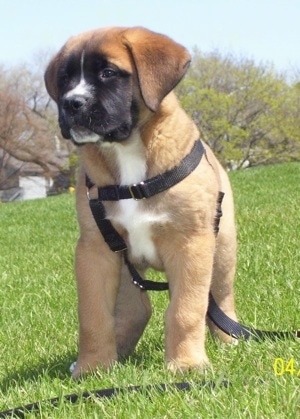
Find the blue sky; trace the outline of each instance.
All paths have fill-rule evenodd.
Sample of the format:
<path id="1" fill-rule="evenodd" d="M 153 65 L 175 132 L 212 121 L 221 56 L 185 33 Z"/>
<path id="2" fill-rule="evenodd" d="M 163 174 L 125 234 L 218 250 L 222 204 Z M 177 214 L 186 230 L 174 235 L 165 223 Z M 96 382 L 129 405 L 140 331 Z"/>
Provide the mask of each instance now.
<path id="1" fill-rule="evenodd" d="M 278 70 L 300 69 L 300 0 L 122 0 L 0 0 L 0 62 L 8 66 L 32 60 L 36 52 L 49 49 L 55 52 L 70 36 L 93 28 L 116 25 L 121 26 L 130 26 L 139 25 L 168 35 L 191 50 L 196 44 L 204 53 L 216 49 L 222 52 L 230 52 L 253 59 L 257 62 L 272 62 Z"/>

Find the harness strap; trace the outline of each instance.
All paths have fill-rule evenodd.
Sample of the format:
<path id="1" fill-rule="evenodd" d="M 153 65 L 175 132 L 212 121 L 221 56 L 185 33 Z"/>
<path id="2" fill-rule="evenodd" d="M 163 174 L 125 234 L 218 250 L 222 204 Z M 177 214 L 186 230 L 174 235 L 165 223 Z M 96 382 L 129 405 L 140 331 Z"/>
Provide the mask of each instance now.
<path id="1" fill-rule="evenodd" d="M 159 175 L 138 184 L 126 186 L 112 185 L 98 188 L 98 199 L 89 199 L 90 208 L 96 223 L 106 243 L 113 252 L 123 252 L 125 263 L 132 277 L 133 284 L 146 291 L 162 291 L 170 289 L 167 282 L 161 283 L 144 279 L 130 262 L 128 258 L 126 243 L 113 226 L 110 220 L 106 219 L 105 208 L 102 201 L 114 201 L 122 199 L 133 199 L 137 200 L 147 198 L 163 191 L 169 188 L 182 180 L 192 172 L 200 162 L 205 151 L 201 141 L 197 141 L 191 151 L 182 161 L 179 165 L 161 175 Z M 248 327 L 236 322 L 227 316 L 220 308 L 210 292 L 207 315 L 223 332 L 236 338 L 242 338 L 246 340 L 253 338 L 257 340 L 268 338 L 271 339 L 284 339 L 296 337 L 300 339 L 300 330 L 288 332 L 276 331 L 263 331 Z M 224 192 L 219 192 L 217 202 L 214 229 L 216 236 L 219 231 L 219 225 L 222 214 L 222 201 L 224 196 Z M 89 190 L 94 185 L 86 175 L 86 185 Z"/>
<path id="2" fill-rule="evenodd" d="M 105 210 L 104 206 L 101 202 L 95 199 L 89 201 L 90 207 L 91 210 L 97 225 L 105 241 L 109 247 L 113 252 L 124 252 L 124 260 L 129 271 L 132 277 L 132 282 L 142 290 L 155 291 L 161 291 L 169 289 L 168 283 L 162 283 L 154 281 L 147 280 L 141 277 L 141 276 L 135 268 L 130 262 L 128 258 L 127 251 L 127 245 L 123 239 L 115 229 L 109 219 L 105 219 Z"/>
<path id="3" fill-rule="evenodd" d="M 163 191 L 178 183 L 190 174 L 199 164 L 205 151 L 202 141 L 197 140 L 189 154 L 176 166 L 163 174 L 154 177 L 137 184 L 126 186 L 112 185 L 98 188 L 98 199 L 89 199 L 90 208 L 97 225 L 105 241 L 113 252 L 124 251 L 124 260 L 132 277 L 132 282 L 142 290 L 157 291 L 168 290 L 168 283 L 161 283 L 144 279 L 130 262 L 127 253 L 127 245 L 123 239 L 113 226 L 110 220 L 105 218 L 105 208 L 102 201 L 109 200 L 113 200 L 127 199 L 131 198 L 136 200 L 150 197 Z M 217 234 L 220 218 L 222 214 L 221 205 L 224 193 L 220 192 L 218 199 L 218 206 L 215 221 L 215 231 Z M 95 185 L 90 180 L 86 175 L 86 185 L 88 190 Z"/>
<path id="4" fill-rule="evenodd" d="M 112 251 L 115 252 L 126 251 L 127 247 L 126 243 L 113 226 L 109 219 L 105 219 L 105 209 L 103 204 L 100 200 L 96 199 L 90 199 L 89 202 L 90 208 L 97 225 L 105 241 Z"/>
<path id="5" fill-rule="evenodd" d="M 132 199 L 139 200 L 151 197 L 168 189 L 181 181 L 191 173 L 198 166 L 205 151 L 204 147 L 201 141 L 197 140 L 192 149 L 188 155 L 184 157 L 180 164 L 162 174 L 156 176 L 139 183 L 130 185 L 111 185 L 98 188 L 98 199 L 101 201 L 117 201 L 123 199 Z"/>
<path id="6" fill-rule="evenodd" d="M 128 259 L 128 257 L 126 250 L 124 253 L 124 260 L 130 273 L 132 277 L 133 284 L 137 286 L 142 290 L 149 291 L 164 291 L 169 289 L 169 284 L 166 282 L 160 282 L 147 280 L 142 277 L 141 276 L 135 268 L 130 262 Z"/>

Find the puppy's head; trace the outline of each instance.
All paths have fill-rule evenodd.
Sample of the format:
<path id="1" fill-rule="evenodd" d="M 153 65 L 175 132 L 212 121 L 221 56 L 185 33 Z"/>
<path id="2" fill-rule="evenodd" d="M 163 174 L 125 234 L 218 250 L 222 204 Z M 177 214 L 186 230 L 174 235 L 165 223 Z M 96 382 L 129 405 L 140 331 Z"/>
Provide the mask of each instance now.
<path id="1" fill-rule="evenodd" d="M 49 64 L 45 74 L 45 81 L 48 92 L 58 105 L 59 115 L 59 122 L 62 134 L 66 138 L 70 138 L 77 144 L 102 141 L 124 141 L 130 136 L 132 129 L 139 124 L 141 109 L 141 102 L 150 112 L 156 112 L 163 98 L 174 88 L 184 75 L 190 61 L 190 56 L 185 48 L 163 35 L 158 34 L 142 28 L 110 28 L 88 32 L 70 39 Z"/>

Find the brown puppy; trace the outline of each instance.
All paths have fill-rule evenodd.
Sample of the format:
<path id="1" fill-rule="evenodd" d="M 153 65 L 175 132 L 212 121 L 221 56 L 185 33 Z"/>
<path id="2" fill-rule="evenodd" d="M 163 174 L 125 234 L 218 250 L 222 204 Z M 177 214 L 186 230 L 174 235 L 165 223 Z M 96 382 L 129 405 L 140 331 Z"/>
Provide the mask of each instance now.
<path id="1" fill-rule="evenodd" d="M 46 71 L 45 79 L 48 92 L 58 105 L 60 126 L 63 136 L 78 145 L 81 166 L 77 189 L 77 209 L 80 233 L 76 251 L 76 272 L 78 289 L 79 337 L 79 356 L 73 373 L 74 377 L 100 366 L 108 367 L 120 357 L 125 356 L 133 351 L 151 315 L 151 309 L 147 293 L 134 286 L 121 254 L 112 252 L 104 240 L 93 218 L 86 195 L 85 174 L 99 187 L 113 184 L 128 185 L 140 182 L 173 168 L 190 152 L 199 135 L 197 128 L 180 106 L 172 90 L 186 73 L 190 60 L 187 50 L 167 37 L 142 28 L 109 28 L 89 32 L 70 39 L 50 63 Z M 227 175 L 206 144 L 206 155 L 195 170 L 179 183 L 167 190 L 147 199 L 137 201 L 132 199 L 104 203 L 107 217 L 126 242 L 130 260 L 141 274 L 149 267 L 165 271 L 169 284 L 170 303 L 165 316 L 166 325 L 165 356 L 168 367 L 172 370 L 207 366 L 208 360 L 205 350 L 205 329 L 208 295 L 211 290 L 218 304 L 231 318 L 235 319 L 233 288 L 236 259 L 236 239 L 232 193 Z M 214 231 L 218 191 L 225 192 L 220 230 L 216 239 Z M 231 340 L 210 323 L 209 327 L 224 340 Z M 91 198 L 97 198 L 97 187 L 90 189 Z"/>

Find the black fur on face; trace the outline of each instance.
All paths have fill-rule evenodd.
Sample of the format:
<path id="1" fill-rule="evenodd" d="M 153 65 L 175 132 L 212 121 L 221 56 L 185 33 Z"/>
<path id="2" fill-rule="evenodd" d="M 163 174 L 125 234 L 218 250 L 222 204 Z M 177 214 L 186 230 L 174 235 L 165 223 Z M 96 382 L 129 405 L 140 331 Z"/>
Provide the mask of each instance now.
<path id="1" fill-rule="evenodd" d="M 110 63 L 102 56 L 96 53 L 87 55 L 83 52 L 78 54 L 71 55 L 59 69 L 57 82 L 59 93 L 58 107 L 59 111 L 59 122 L 62 134 L 67 139 L 72 138 L 74 142 L 79 144 L 88 142 L 88 138 L 99 136 L 99 140 L 112 142 L 126 140 L 130 135 L 138 120 L 138 107 L 133 97 L 131 74 Z M 82 142 L 81 138 L 86 138 Z"/>

